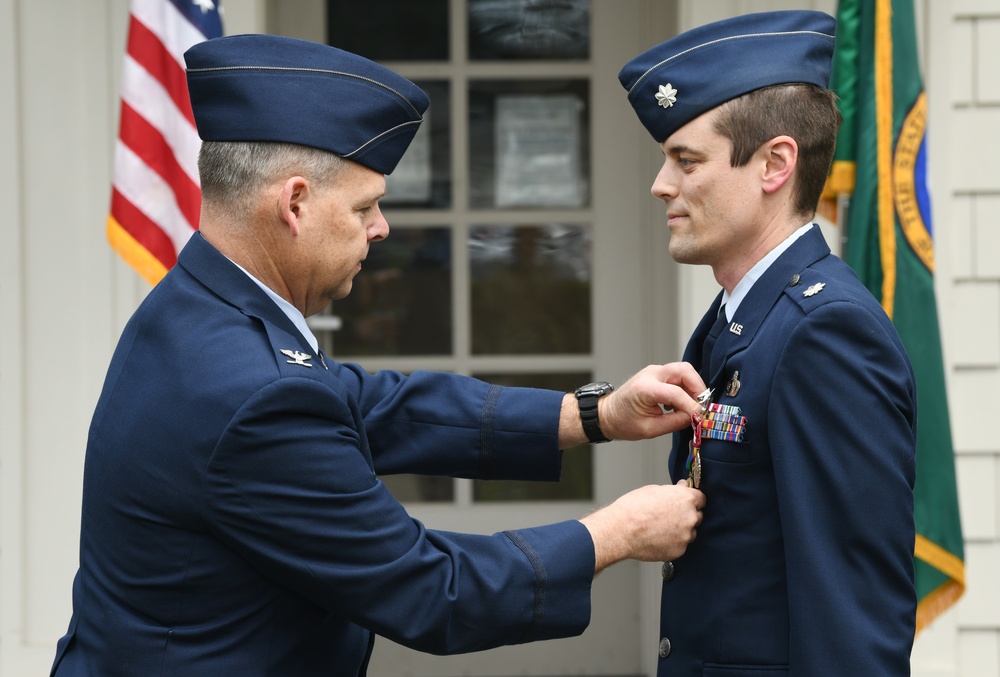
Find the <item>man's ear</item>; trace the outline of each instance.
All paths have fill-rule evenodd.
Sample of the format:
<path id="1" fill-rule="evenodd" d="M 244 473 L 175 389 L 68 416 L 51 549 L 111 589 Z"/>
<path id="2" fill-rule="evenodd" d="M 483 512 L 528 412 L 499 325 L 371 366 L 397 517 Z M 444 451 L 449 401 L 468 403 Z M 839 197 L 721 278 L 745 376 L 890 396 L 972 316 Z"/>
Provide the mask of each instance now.
<path id="1" fill-rule="evenodd" d="M 283 185 L 279 194 L 276 208 L 279 220 L 287 225 L 289 231 L 293 237 L 299 234 L 303 214 L 304 204 L 309 196 L 310 190 L 309 182 L 301 176 L 294 176 L 287 179 Z"/>
<path id="2" fill-rule="evenodd" d="M 778 136 L 765 143 L 760 149 L 764 154 L 764 170 L 762 178 L 762 186 L 765 193 L 774 194 L 793 178 L 797 163 L 798 149 L 797 142 L 789 136 Z"/>

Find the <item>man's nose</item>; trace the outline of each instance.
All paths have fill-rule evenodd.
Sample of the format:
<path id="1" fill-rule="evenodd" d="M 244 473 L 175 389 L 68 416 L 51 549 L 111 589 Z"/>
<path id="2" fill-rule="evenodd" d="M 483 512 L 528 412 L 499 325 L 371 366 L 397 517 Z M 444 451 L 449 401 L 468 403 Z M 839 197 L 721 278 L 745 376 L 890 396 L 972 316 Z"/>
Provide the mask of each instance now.
<path id="1" fill-rule="evenodd" d="M 665 162 L 663 166 L 655 178 L 651 188 L 651 192 L 654 197 L 663 200 L 673 199 L 677 194 L 677 187 L 676 183 L 672 178 L 671 173 Z"/>
<path id="2" fill-rule="evenodd" d="M 369 241 L 380 241 L 385 239 L 389 233 L 389 226 L 379 207 L 376 207 L 376 218 L 374 223 L 368 228 Z"/>

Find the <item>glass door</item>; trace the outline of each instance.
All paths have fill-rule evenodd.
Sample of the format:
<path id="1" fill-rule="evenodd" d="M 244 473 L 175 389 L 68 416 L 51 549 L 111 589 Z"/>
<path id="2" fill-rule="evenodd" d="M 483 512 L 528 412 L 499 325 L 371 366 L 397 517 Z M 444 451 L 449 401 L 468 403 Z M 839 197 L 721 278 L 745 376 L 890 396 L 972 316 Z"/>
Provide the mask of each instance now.
<path id="1" fill-rule="evenodd" d="M 591 254 L 589 90 L 590 1 L 584 0 L 545 3 L 486 0 L 401 2 L 395 0 L 327 1 L 327 43 L 374 59 L 411 78 L 427 92 L 431 101 L 427 119 L 396 171 L 388 177 L 383 210 L 392 230 L 389 239 L 373 247 L 351 295 L 328 309 L 339 329 L 319 333 L 325 350 L 342 360 L 357 361 L 369 369 L 442 369 L 498 383 L 570 390 L 589 380 L 592 370 L 592 267 Z M 465 509 L 480 503 L 523 501 L 593 501 L 591 455 L 588 448 L 567 453 L 565 480 L 559 484 L 470 482 L 413 476 L 383 478 L 398 498 L 406 503 L 440 503 Z"/>

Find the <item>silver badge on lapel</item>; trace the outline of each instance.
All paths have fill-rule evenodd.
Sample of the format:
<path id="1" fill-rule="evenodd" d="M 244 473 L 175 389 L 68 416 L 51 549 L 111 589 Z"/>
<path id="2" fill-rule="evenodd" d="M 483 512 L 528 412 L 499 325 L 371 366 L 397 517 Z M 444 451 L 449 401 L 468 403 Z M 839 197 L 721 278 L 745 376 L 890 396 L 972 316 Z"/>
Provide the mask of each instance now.
<path id="1" fill-rule="evenodd" d="M 807 297 L 811 297 L 817 294 L 823 290 L 826 286 L 824 282 L 820 282 L 812 285 L 803 291 L 803 296 Z"/>
<path id="2" fill-rule="evenodd" d="M 737 369 L 733 374 L 727 384 L 725 393 L 730 397 L 736 397 L 740 390 L 741 386 L 741 382 L 739 379 L 739 372 Z"/>
<path id="3" fill-rule="evenodd" d="M 303 352 L 283 349 L 279 351 L 286 356 L 292 358 L 292 359 L 286 361 L 287 363 L 311 368 L 313 365 L 306 360 L 312 359 L 312 355 Z"/>

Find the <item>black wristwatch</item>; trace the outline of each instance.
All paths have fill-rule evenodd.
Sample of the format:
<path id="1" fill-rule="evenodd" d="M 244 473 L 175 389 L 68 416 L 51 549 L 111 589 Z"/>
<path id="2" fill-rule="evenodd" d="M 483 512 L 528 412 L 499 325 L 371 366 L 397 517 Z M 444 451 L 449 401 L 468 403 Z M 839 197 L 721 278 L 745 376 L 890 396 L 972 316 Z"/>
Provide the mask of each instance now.
<path id="1" fill-rule="evenodd" d="M 602 432 L 598 417 L 598 399 L 612 392 L 614 388 L 609 382 L 595 382 L 580 387 L 575 392 L 579 407 L 582 424 L 585 433 L 591 443 L 598 443 L 611 441 Z"/>

